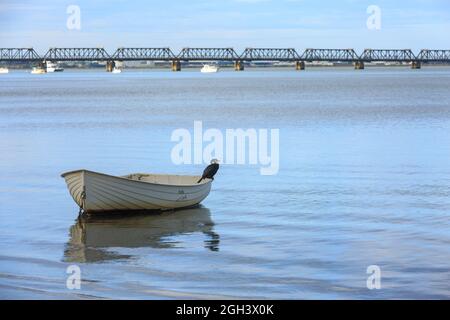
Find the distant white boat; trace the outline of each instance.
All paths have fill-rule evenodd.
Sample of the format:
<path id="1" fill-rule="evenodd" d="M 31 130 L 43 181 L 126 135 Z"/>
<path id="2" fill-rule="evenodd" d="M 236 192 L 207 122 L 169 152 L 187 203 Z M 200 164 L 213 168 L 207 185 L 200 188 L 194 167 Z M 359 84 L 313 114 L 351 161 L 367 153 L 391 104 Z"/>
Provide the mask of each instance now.
<path id="1" fill-rule="evenodd" d="M 50 61 L 46 61 L 45 64 L 45 68 L 47 73 L 57 72 L 61 72 L 65 70 L 57 65 L 57 64 Z"/>
<path id="2" fill-rule="evenodd" d="M 45 68 L 47 73 L 51 73 L 55 71 L 56 67 L 56 64 L 51 62 L 52 61 L 46 61 L 45 64 Z"/>
<path id="3" fill-rule="evenodd" d="M 114 67 L 112 71 L 112 73 L 117 74 L 122 72 L 122 70 L 118 68 Z"/>
<path id="4" fill-rule="evenodd" d="M 218 66 L 209 64 L 207 64 L 203 66 L 200 71 L 203 73 L 214 73 L 218 72 L 219 68 Z"/>
<path id="5" fill-rule="evenodd" d="M 31 70 L 31 74 L 45 74 L 46 72 L 47 71 L 43 68 L 39 67 L 33 67 L 32 72 Z"/>
<path id="6" fill-rule="evenodd" d="M 9 69 L 4 67 L 0 67 L 0 74 L 5 74 L 9 73 Z"/>
<path id="7" fill-rule="evenodd" d="M 139 173 L 122 176 L 114 176 L 82 169 L 64 173 L 61 175 L 65 180 L 70 193 L 73 199 L 84 212 L 91 213 L 109 211 L 152 210 L 165 210 L 179 208 L 190 207 L 198 204 L 209 195 L 212 179 L 205 179 L 198 183 L 200 176 L 169 175 L 167 174 L 149 174 Z"/>

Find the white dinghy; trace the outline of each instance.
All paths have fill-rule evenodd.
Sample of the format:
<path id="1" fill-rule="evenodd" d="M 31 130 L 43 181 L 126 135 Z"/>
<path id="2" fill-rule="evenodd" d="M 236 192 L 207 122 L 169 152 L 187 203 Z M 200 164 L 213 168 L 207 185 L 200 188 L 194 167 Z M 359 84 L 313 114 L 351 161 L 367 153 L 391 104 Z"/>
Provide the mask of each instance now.
<path id="1" fill-rule="evenodd" d="M 65 180 L 71 196 L 83 212 L 90 213 L 110 211 L 149 210 L 163 210 L 190 207 L 198 204 L 207 197 L 210 191 L 212 179 L 205 178 L 199 184 L 197 182 L 201 176 L 172 175 L 164 174 L 151 174 L 137 173 L 124 176 L 114 176 L 82 169 L 74 171 L 66 172 L 61 175 Z"/>

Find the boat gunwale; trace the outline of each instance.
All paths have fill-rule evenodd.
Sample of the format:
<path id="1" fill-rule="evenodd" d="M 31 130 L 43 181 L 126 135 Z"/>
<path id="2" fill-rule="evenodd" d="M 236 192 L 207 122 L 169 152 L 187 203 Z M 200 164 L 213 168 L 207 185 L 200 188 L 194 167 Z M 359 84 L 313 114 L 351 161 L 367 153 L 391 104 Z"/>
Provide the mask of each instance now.
<path id="1" fill-rule="evenodd" d="M 162 186 L 181 187 L 192 187 L 205 185 L 212 182 L 212 179 L 205 178 L 199 183 L 195 184 L 183 185 L 173 184 L 157 183 L 131 179 L 124 176 L 116 176 L 89 170 L 85 169 L 78 169 L 80 170 L 75 170 L 62 173 L 61 176 L 63 178 L 69 174 L 86 172 L 100 175 L 124 180 L 138 183 L 142 183 L 148 185 Z M 201 178 L 201 176 L 185 175 L 162 174 L 135 173 L 129 174 L 130 175 L 140 174 L 145 175 L 168 176 L 179 176 L 190 177 Z"/>

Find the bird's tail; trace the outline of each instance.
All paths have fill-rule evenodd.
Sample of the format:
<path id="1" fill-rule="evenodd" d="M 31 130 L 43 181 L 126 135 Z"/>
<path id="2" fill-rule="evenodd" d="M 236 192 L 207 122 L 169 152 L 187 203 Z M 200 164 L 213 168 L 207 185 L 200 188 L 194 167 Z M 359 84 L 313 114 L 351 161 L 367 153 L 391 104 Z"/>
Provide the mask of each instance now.
<path id="1" fill-rule="evenodd" d="M 202 177 L 196 182 L 199 183 L 203 180 L 203 177 Z"/>

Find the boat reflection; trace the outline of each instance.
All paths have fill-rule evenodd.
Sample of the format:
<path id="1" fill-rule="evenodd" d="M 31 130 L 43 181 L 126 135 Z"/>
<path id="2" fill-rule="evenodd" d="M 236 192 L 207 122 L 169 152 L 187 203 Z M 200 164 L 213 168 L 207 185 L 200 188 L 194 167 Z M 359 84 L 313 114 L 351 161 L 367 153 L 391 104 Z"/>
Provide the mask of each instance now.
<path id="1" fill-rule="evenodd" d="M 154 214 L 118 214 L 103 216 L 80 216 L 70 230 L 70 239 L 66 246 L 64 257 L 66 262 L 96 262 L 108 260 L 126 259 L 132 256 L 116 254 L 107 248 L 137 248 L 141 247 L 164 248 L 171 248 L 179 246 L 179 242 L 174 241 L 172 237 L 200 232 L 207 236 L 203 243 L 205 248 L 214 251 L 219 251 L 219 235 L 213 231 L 213 223 L 209 209 L 200 206 L 198 207 L 184 210 Z"/>

